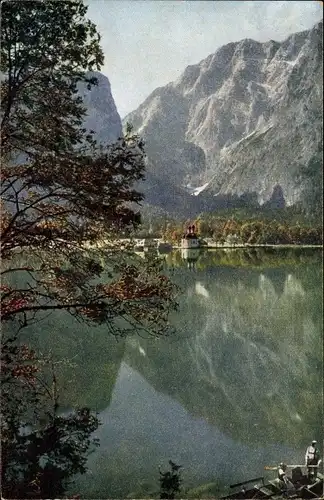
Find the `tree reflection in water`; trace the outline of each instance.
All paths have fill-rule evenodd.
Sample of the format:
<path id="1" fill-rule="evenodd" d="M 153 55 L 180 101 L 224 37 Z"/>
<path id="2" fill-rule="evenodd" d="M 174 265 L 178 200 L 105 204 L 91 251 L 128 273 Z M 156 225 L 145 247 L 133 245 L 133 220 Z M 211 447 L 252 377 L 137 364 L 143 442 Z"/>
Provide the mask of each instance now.
<path id="1" fill-rule="evenodd" d="M 103 326 L 93 329 L 76 323 L 61 314 L 53 317 L 41 331 L 33 330 L 35 346 L 42 351 L 51 349 L 55 357 L 73 359 L 72 365 L 60 365 L 57 375 L 59 385 L 63 388 L 64 407 L 88 405 L 93 410 L 100 410 L 103 426 L 98 430 L 102 445 L 93 455 L 89 463 L 92 474 L 79 481 L 73 491 L 81 491 L 89 498 L 126 495 L 138 491 L 144 496 L 157 482 L 155 474 L 160 460 L 172 457 L 184 466 L 184 482 L 194 487 L 205 481 L 229 481 L 235 475 L 243 480 L 254 472 L 257 462 L 262 468 L 268 460 L 285 458 L 278 455 L 284 450 L 288 457 L 301 457 L 310 436 L 320 438 L 322 419 L 322 326 L 321 257 L 301 254 L 294 259 L 292 253 L 283 257 L 267 254 L 263 261 L 261 252 L 244 257 L 238 252 L 234 255 L 214 252 L 200 255 L 193 270 L 189 270 L 179 255 L 169 255 L 167 259 L 172 277 L 182 288 L 180 311 L 174 314 L 172 320 L 178 331 L 177 338 L 148 340 L 137 337 L 118 342 L 108 337 Z M 258 450 L 249 464 L 219 466 L 218 453 L 226 453 L 233 461 L 235 455 L 242 457 L 254 449 Z M 219 445 L 211 451 L 207 442 L 214 433 Z M 197 463 L 200 450 L 206 457 L 206 462 Z M 175 456 L 173 445 L 179 450 L 180 457 Z M 205 475 L 202 468 L 211 469 Z M 211 460 L 216 462 L 213 470 Z"/>

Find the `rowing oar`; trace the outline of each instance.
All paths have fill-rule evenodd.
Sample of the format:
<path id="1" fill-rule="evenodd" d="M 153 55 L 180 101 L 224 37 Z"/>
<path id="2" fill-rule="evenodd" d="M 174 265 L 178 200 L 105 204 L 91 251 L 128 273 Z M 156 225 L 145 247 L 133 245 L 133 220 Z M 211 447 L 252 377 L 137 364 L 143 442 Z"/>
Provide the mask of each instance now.
<path id="1" fill-rule="evenodd" d="M 302 464 L 304 465 L 286 465 L 287 468 L 294 468 L 298 467 L 303 468 L 303 467 L 312 468 L 317 468 L 321 465 L 320 464 L 316 465 L 308 465 Z M 279 466 L 264 466 L 264 470 L 278 470 L 279 468 Z"/>

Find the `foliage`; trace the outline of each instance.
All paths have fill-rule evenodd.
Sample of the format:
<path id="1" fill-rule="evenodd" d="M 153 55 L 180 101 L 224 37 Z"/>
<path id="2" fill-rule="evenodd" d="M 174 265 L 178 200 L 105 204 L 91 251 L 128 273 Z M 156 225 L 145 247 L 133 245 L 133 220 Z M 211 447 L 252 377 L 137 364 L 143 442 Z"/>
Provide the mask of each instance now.
<path id="1" fill-rule="evenodd" d="M 1 451 L 2 463 L 1 469 L 2 493 L 5 498 L 55 498 L 63 495 L 73 475 L 77 473 L 84 473 L 88 454 L 94 445 L 99 443 L 90 436 L 99 426 L 98 418 L 87 408 L 81 408 L 67 415 L 59 415 L 58 392 L 54 363 L 49 359 L 42 359 L 25 344 L 19 344 L 16 338 L 6 336 L 2 343 L 1 358 L 1 425 L 2 447 Z M 51 380 L 46 380 L 44 366 L 51 366 Z"/>
<path id="2" fill-rule="evenodd" d="M 44 428 L 23 434 L 12 422 L 4 432 L 4 437 L 2 446 L 3 466 L 2 475 L 3 493 L 6 498 L 57 498 L 63 495 L 73 475 L 86 472 L 87 453 L 91 444 L 97 444 L 95 440 L 90 440 L 89 436 L 98 426 L 98 419 L 86 407 L 66 417 L 57 416 Z"/>
<path id="3" fill-rule="evenodd" d="M 168 471 L 162 473 L 160 469 L 160 499 L 174 499 L 176 494 L 180 492 L 181 480 L 181 471 L 180 473 L 181 466 L 177 465 L 170 460 L 169 459 L 169 464 L 172 470 Z"/>
<path id="4" fill-rule="evenodd" d="M 303 190 L 303 199 L 302 208 L 307 217 L 314 221 L 321 221 L 323 217 L 323 145 L 322 138 L 318 146 L 318 150 L 311 158 L 307 165 L 304 166 L 298 173 L 297 180 Z"/>
<path id="5" fill-rule="evenodd" d="M 219 248 L 211 250 L 202 250 L 199 254 L 195 266 L 197 270 L 202 271 L 209 268 L 218 267 L 238 268 L 259 269 L 259 270 L 280 268 L 288 266 L 293 270 L 304 265 L 309 262 L 318 264 L 320 259 L 320 255 L 317 249 L 279 248 L 267 247 L 269 248 L 239 248 L 223 249 Z M 180 250 L 168 254 L 167 259 L 168 265 L 173 268 L 187 268 L 186 261 L 181 258 Z"/>
<path id="6" fill-rule="evenodd" d="M 6 77 L 2 85 L 2 98 L 1 102 L 2 120 L 1 127 L 2 157 L 5 153 L 11 159 L 23 152 L 29 157 L 35 157 L 46 162 L 46 157 L 49 161 L 53 154 L 69 154 L 71 148 L 82 141 L 84 133 L 81 127 L 84 112 L 81 99 L 76 95 L 78 81 L 86 80 L 92 86 L 94 79 L 86 78 L 85 70 L 99 69 L 103 62 L 103 54 L 99 44 L 100 38 L 93 23 L 85 18 L 87 8 L 81 0 L 60 2 L 50 1 L 45 2 L 33 1 L 26 2 L 14 1 L 2 3 L 1 56 L 1 70 Z"/>
<path id="7" fill-rule="evenodd" d="M 113 323 L 117 316 L 137 325 L 144 319 L 145 325 L 160 333 L 166 329 L 168 307 L 174 307 L 172 284 L 159 275 L 160 269 L 152 265 L 145 270 L 139 270 L 114 256 L 116 234 L 126 233 L 139 224 L 140 216 L 130 207 L 140 203 L 143 196 L 133 188 L 134 183 L 144 178 L 145 156 L 142 141 L 127 128 L 126 135 L 110 146 L 100 145 L 80 127 L 85 111 L 80 98 L 75 96 L 78 82 L 87 80 L 90 89 L 95 82 L 87 76 L 86 69 L 100 68 L 103 58 L 95 26 L 85 18 L 87 9 L 81 1 L 60 3 L 50 2 L 8 2 L 3 5 L 2 28 L 2 70 L 6 77 L 3 89 L 1 134 L 2 142 L 2 195 L 1 226 L 2 254 L 5 270 L 2 276 L 9 285 L 13 273 L 25 271 L 29 277 L 24 288 L 8 290 L 1 295 L 4 308 L 3 319 L 19 318 L 21 322 L 26 322 L 34 312 L 64 308 L 76 316 L 97 322 Z M 12 266 L 13 256 L 28 248 L 28 259 L 36 261 L 36 266 L 28 266 L 24 269 Z M 101 250 L 106 267 L 101 264 L 98 248 L 96 253 L 84 248 L 99 240 L 106 240 L 105 250 Z M 98 283 L 104 271 L 110 283 Z M 117 332 L 125 331 L 114 322 Z M 12 300 L 16 301 L 15 308 L 9 306 Z M 126 285 L 132 293 L 126 292 Z"/>
<path id="8" fill-rule="evenodd" d="M 153 336 L 169 333 L 168 312 L 176 308 L 174 285 L 162 274 L 160 263 L 151 260 L 146 267 L 124 252 L 123 257 L 117 252 L 116 235 L 127 234 L 139 225 L 140 217 L 137 208 L 144 196 L 133 187 L 138 181 L 144 179 L 145 157 L 143 141 L 128 126 L 125 135 L 114 144 L 97 144 L 92 133 L 82 127 L 85 111 L 82 100 L 77 94 L 79 82 L 87 82 L 89 92 L 97 82 L 91 70 L 100 70 L 103 60 L 99 35 L 94 24 L 86 18 L 87 8 L 81 0 L 59 2 L 50 0 L 22 2 L 18 1 L 4 2 L 1 7 L 1 72 L 3 76 L 1 88 L 1 225 L 2 259 L 1 315 L 6 335 L 3 339 L 3 364 L 2 423 L 3 445 L 2 486 L 6 497 L 40 498 L 63 495 L 66 485 L 73 474 L 85 471 L 86 455 L 91 446 L 91 434 L 98 426 L 98 419 L 85 408 L 66 416 L 59 415 L 55 369 L 49 386 L 44 371 L 47 365 L 27 346 L 21 346 L 18 335 L 20 329 L 41 320 L 54 310 L 68 311 L 77 319 L 93 325 L 107 324 L 107 332 L 123 336 L 143 329 Z"/>
<path id="9" fill-rule="evenodd" d="M 317 225 L 315 220 L 311 222 L 305 219 L 301 212 L 295 212 L 293 216 L 290 210 L 273 210 L 269 211 L 252 212 L 236 211 L 224 215 L 207 213 L 201 214 L 193 221 L 201 238 L 210 238 L 215 242 L 221 244 L 227 243 L 236 244 L 265 245 L 263 244 L 321 245 L 323 241 L 322 225 Z M 192 223 L 191 221 L 171 220 L 167 223 L 166 230 L 159 232 L 157 227 L 158 223 L 151 222 L 154 229 L 154 234 L 157 238 L 161 236 L 177 245 L 180 241 L 183 233 L 188 225 Z"/>

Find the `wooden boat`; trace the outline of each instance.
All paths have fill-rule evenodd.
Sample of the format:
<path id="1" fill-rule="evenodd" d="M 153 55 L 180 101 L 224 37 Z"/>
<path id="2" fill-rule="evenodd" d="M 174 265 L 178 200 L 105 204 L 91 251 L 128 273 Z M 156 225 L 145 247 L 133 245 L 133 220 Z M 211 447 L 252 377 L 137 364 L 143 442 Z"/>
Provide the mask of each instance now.
<path id="1" fill-rule="evenodd" d="M 223 500 L 228 499 L 261 499 L 270 498 L 275 500 L 280 498 L 303 499 L 310 499 L 319 498 L 324 499 L 324 485 L 323 481 L 324 477 L 322 473 L 318 472 L 316 480 L 309 481 L 305 466 L 288 466 L 291 470 L 291 475 L 287 475 L 291 486 L 285 489 L 282 482 L 278 478 L 271 480 L 267 480 L 262 476 L 239 483 L 234 484 L 229 487 L 235 491 L 229 495 L 222 497 Z M 277 470 L 277 467 L 265 467 L 266 470 Z M 254 483 L 253 487 L 250 483 Z"/>

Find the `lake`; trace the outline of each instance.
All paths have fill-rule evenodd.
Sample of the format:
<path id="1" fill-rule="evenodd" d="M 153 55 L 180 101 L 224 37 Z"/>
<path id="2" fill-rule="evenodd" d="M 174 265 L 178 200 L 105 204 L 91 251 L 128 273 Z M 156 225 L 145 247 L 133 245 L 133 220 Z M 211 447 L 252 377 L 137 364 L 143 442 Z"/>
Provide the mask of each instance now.
<path id="1" fill-rule="evenodd" d="M 129 498 L 157 495 L 159 487 L 159 465 L 166 470 L 169 459 L 183 466 L 183 485 L 186 490 L 201 486 L 200 496 L 224 491 L 225 485 L 264 475 L 264 465 L 276 465 L 281 461 L 292 464 L 303 464 L 306 446 L 314 439 L 323 443 L 323 344 L 322 321 L 322 253 L 318 250 L 274 250 L 173 252 L 165 257 L 168 273 L 181 288 L 180 309 L 171 319 L 177 330 L 176 336 L 157 340 L 133 336 L 120 342 L 108 335 L 105 327 L 88 327 L 76 322 L 67 315 L 53 315 L 33 330 L 34 341 L 44 351 L 51 350 L 57 360 L 66 359 L 59 370 L 63 407 L 86 405 L 99 412 L 102 424 L 96 435 L 100 440 L 100 447 L 89 457 L 89 472 L 77 480 L 71 491 L 85 498 Z M 188 495 L 197 496 L 197 491 L 191 490 Z"/>

